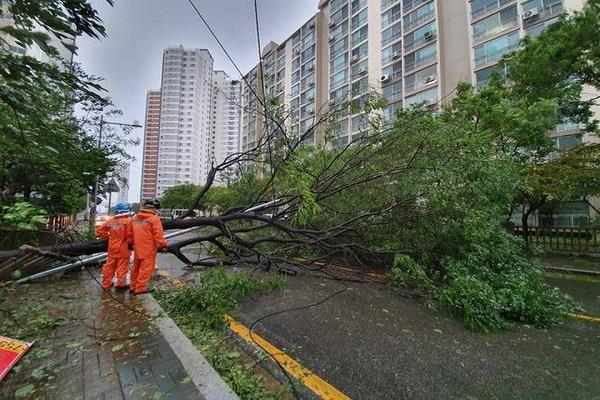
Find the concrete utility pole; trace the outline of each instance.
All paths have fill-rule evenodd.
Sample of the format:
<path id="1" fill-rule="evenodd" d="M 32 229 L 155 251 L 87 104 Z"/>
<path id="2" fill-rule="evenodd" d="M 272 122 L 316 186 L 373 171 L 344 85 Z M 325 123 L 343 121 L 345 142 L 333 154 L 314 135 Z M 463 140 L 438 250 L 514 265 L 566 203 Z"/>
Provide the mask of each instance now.
<path id="1" fill-rule="evenodd" d="M 90 205 L 90 227 L 93 231 L 95 229 L 97 213 L 97 200 L 99 189 L 99 177 L 97 174 L 96 177 L 91 200 Z M 139 124 L 133 124 L 114 122 L 104 120 L 103 115 L 101 115 L 100 119 L 98 140 L 97 147 L 100 148 L 102 143 L 103 128 L 105 124 L 138 128 L 143 127 Z"/>

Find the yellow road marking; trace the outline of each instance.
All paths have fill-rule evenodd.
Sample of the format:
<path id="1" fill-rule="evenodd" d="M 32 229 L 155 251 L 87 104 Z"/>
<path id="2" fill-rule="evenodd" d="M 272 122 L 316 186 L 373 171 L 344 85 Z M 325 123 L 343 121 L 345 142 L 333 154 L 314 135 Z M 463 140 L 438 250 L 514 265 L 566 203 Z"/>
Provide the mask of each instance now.
<path id="1" fill-rule="evenodd" d="M 225 315 L 224 318 L 230 329 L 249 343 L 253 345 L 257 344 L 275 360 L 293 377 L 299 380 L 308 388 L 321 398 L 325 400 L 344 400 L 350 398 L 293 359 L 270 343 L 259 335 L 253 332 L 251 337 L 249 329 L 237 321 L 229 315 Z M 177 288 L 185 286 L 185 282 L 175 277 L 165 270 L 157 268 L 157 274 L 166 279 Z"/>
<path id="2" fill-rule="evenodd" d="M 185 286 L 185 283 L 181 280 L 175 277 L 166 271 L 157 267 L 157 274 L 162 277 L 168 280 L 171 284 L 177 288 L 181 288 L 181 287 Z"/>
<path id="3" fill-rule="evenodd" d="M 257 344 L 275 360 L 292 376 L 300 381 L 318 396 L 323 399 L 330 400 L 335 400 L 350 399 L 349 397 L 303 366 L 267 341 L 259 335 L 253 332 L 251 337 L 248 328 L 238 322 L 230 316 L 226 314 L 225 319 L 231 330 L 252 345 Z"/>
<path id="4" fill-rule="evenodd" d="M 600 317 L 595 317 L 581 314 L 577 314 L 569 313 L 567 315 L 572 318 L 577 319 L 600 323 Z"/>

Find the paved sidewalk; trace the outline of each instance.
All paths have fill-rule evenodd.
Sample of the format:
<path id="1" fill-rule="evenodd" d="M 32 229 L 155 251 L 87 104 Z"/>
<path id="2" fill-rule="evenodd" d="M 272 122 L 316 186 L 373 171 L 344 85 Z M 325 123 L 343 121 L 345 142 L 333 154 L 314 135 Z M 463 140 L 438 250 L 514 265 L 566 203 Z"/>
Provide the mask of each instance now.
<path id="1" fill-rule="evenodd" d="M 13 312 L 11 318 L 0 317 L 0 335 L 37 341 L 34 346 L 17 367 L 0 385 L 0 398 L 5 399 L 17 398 L 60 399 L 203 399 L 201 395 L 179 360 L 142 305 L 142 296 L 133 297 L 126 293 L 113 293 L 115 300 L 106 294 L 85 271 L 41 283 L 0 288 L 0 310 Z M 128 308 L 118 303 L 124 302 Z"/>

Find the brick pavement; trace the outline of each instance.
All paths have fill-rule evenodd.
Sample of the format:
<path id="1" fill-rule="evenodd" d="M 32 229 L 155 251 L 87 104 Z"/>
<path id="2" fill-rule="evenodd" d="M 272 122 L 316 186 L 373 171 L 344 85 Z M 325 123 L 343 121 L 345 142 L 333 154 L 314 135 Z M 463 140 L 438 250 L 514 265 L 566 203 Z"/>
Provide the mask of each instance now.
<path id="1" fill-rule="evenodd" d="M 0 335 L 16 337 L 15 333 L 27 340 L 36 340 L 36 344 L 19 365 L 0 385 L 0 398 L 12 399 L 18 389 L 30 384 L 34 385 L 23 398 L 48 399 L 185 399 L 201 399 L 202 397 L 178 359 L 141 305 L 141 298 L 131 296 L 127 293 L 118 293 L 113 295 L 130 308 L 125 308 L 104 292 L 88 274 L 82 272 L 40 283 L 19 287 L 2 288 L 0 308 L 15 310 L 24 307 L 36 307 L 43 310 L 47 317 L 58 321 L 59 325 L 34 336 L 28 336 L 31 330 L 27 325 L 37 323 L 26 319 L 20 332 L 0 331 Z"/>

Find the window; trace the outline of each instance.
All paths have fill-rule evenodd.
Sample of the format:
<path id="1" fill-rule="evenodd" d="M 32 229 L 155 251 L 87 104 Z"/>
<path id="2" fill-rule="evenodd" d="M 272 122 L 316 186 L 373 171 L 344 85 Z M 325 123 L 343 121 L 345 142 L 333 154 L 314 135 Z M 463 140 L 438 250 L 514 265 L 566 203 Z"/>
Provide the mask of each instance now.
<path id="1" fill-rule="evenodd" d="M 418 6 L 424 3 L 429 0 L 403 0 L 403 10 L 405 13 Z"/>
<path id="2" fill-rule="evenodd" d="M 402 47 L 401 42 L 398 42 L 382 50 L 381 55 L 382 53 L 382 64 L 384 65 L 401 58 Z"/>
<path id="3" fill-rule="evenodd" d="M 336 102 L 343 101 L 347 99 L 349 94 L 348 90 L 348 86 L 343 86 L 339 88 L 330 92 L 330 100 Z"/>
<path id="4" fill-rule="evenodd" d="M 315 45 L 312 45 L 311 47 L 302 52 L 301 58 L 302 56 L 302 61 L 305 62 L 315 56 Z"/>
<path id="5" fill-rule="evenodd" d="M 384 29 L 400 19 L 401 15 L 401 9 L 400 4 L 398 4 L 382 14 L 381 19 L 381 24 L 382 29 Z"/>
<path id="6" fill-rule="evenodd" d="M 523 13 L 533 9 L 537 9 L 538 13 L 537 18 L 532 18 L 525 20 L 524 23 L 527 24 L 535 23 L 538 18 L 543 18 L 552 15 L 556 14 L 561 13 L 565 10 L 563 4 L 563 0 L 532 0 L 522 4 L 523 9 Z"/>
<path id="7" fill-rule="evenodd" d="M 428 41 L 432 41 L 436 37 L 437 29 L 436 22 L 434 21 L 417 29 L 404 37 L 404 45 L 405 51 L 410 51 L 415 47 L 419 45 Z"/>
<path id="8" fill-rule="evenodd" d="M 355 79 L 359 77 L 359 76 L 363 76 L 368 74 L 368 59 L 365 59 L 360 62 L 354 64 L 351 68 L 351 79 Z"/>
<path id="9" fill-rule="evenodd" d="M 368 80 L 368 76 L 363 78 L 357 81 L 352 84 L 352 89 L 351 89 L 353 98 L 355 96 L 361 95 L 367 92 L 369 88 Z"/>
<path id="10" fill-rule="evenodd" d="M 570 136 L 565 136 L 554 138 L 557 148 L 561 150 L 568 150 L 582 145 L 582 139 L 581 135 L 568 135 Z"/>
<path id="11" fill-rule="evenodd" d="M 392 120 L 395 117 L 396 111 L 402 107 L 402 103 L 401 101 L 388 105 L 383 111 L 383 118 L 388 121 Z"/>
<path id="12" fill-rule="evenodd" d="M 368 9 L 364 9 L 358 14 L 353 17 L 352 16 L 351 25 L 351 30 L 354 30 L 360 27 L 367 22 L 368 14 Z"/>
<path id="13" fill-rule="evenodd" d="M 333 58 L 340 54 L 348 49 L 348 38 L 347 36 L 343 38 L 343 39 L 336 42 L 330 47 L 330 57 Z"/>
<path id="14" fill-rule="evenodd" d="M 330 20 L 330 25 L 337 25 L 341 23 L 348 18 L 348 6 L 346 5 L 340 9 L 336 12 L 331 15 Z"/>
<path id="15" fill-rule="evenodd" d="M 415 91 L 434 84 L 437 82 L 437 65 L 433 65 L 410 75 L 405 78 L 405 85 L 406 91 Z"/>
<path id="16" fill-rule="evenodd" d="M 340 38 L 348 33 L 348 23 L 349 22 L 345 21 L 344 22 L 338 25 L 333 29 L 330 32 L 330 37 L 333 37 L 335 41 L 336 40 L 340 39 Z"/>
<path id="17" fill-rule="evenodd" d="M 299 95 L 300 86 L 301 85 L 297 84 L 293 86 L 292 85 L 291 92 L 291 97 L 295 97 Z"/>
<path id="18" fill-rule="evenodd" d="M 303 76 L 306 75 L 307 75 L 313 72 L 315 67 L 315 61 L 313 58 L 312 60 L 303 65 L 301 71 Z"/>
<path id="19" fill-rule="evenodd" d="M 397 3 L 399 3 L 400 0 L 381 0 L 380 3 L 380 9 L 383 10 Z"/>
<path id="20" fill-rule="evenodd" d="M 365 6 L 366 6 L 367 2 L 367 0 L 353 0 L 351 4 L 351 10 L 353 14 L 355 13 Z"/>
<path id="21" fill-rule="evenodd" d="M 331 0 L 330 4 L 331 12 L 334 12 L 342 6 L 347 4 L 347 0 Z"/>
<path id="22" fill-rule="evenodd" d="M 309 88 L 314 87 L 315 79 L 315 74 L 310 74 L 312 75 L 309 75 L 302 79 L 301 86 L 302 91 L 303 91 Z"/>
<path id="23" fill-rule="evenodd" d="M 341 54 L 343 55 L 338 56 L 330 61 L 330 68 L 331 74 L 333 74 L 346 67 L 348 63 L 348 53 Z"/>
<path id="24" fill-rule="evenodd" d="M 405 99 L 405 103 L 407 106 L 412 104 L 425 103 L 433 104 L 438 102 L 438 88 L 436 87 L 431 89 L 421 92 L 413 96 L 408 97 Z"/>
<path id="25" fill-rule="evenodd" d="M 471 13 L 473 18 L 475 18 L 484 15 L 509 3 L 515 0 L 471 0 Z"/>
<path id="26" fill-rule="evenodd" d="M 353 33 L 351 39 L 352 46 L 355 46 L 362 42 L 368 38 L 368 25 L 366 25 L 361 28 Z"/>
<path id="27" fill-rule="evenodd" d="M 406 71 L 410 71 L 422 65 L 432 61 L 436 59 L 437 55 L 437 48 L 435 43 L 418 50 L 410 54 L 405 57 L 405 67 Z"/>
<path id="28" fill-rule="evenodd" d="M 353 49 L 352 52 L 352 60 L 356 60 L 357 61 L 367 56 L 368 52 L 368 42 L 364 43 L 358 47 Z"/>
<path id="29" fill-rule="evenodd" d="M 402 97 L 402 84 L 401 80 L 391 84 L 384 87 L 383 86 L 382 93 L 384 98 L 390 102 L 393 102 L 401 99 Z"/>
<path id="30" fill-rule="evenodd" d="M 300 69 L 292 74 L 292 84 L 293 84 L 297 83 L 300 79 Z"/>
<path id="31" fill-rule="evenodd" d="M 399 22 L 384 30 L 382 33 L 382 46 L 384 46 L 395 41 L 401 37 L 402 36 L 402 32 L 401 23 Z"/>
<path id="32" fill-rule="evenodd" d="M 382 75 L 386 76 L 389 81 L 393 81 L 402 76 L 402 63 L 403 62 L 399 61 L 386 67 L 382 69 Z"/>
<path id="33" fill-rule="evenodd" d="M 474 50 L 475 56 L 475 62 L 476 66 L 479 66 L 500 60 L 505 55 L 517 49 L 519 41 L 519 32 L 513 32 L 513 33 L 500 37 L 475 48 Z"/>
<path id="34" fill-rule="evenodd" d="M 332 76 L 330 80 L 330 87 L 333 89 L 338 87 L 348 82 L 348 70 L 346 69 Z"/>
<path id="35" fill-rule="evenodd" d="M 369 118 L 368 114 L 361 114 L 363 115 L 358 115 L 352 118 L 351 128 L 351 132 L 356 132 L 364 130 L 368 128 L 369 124 Z"/>
<path id="36" fill-rule="evenodd" d="M 479 70 L 475 74 L 476 85 L 479 87 L 483 85 L 496 73 L 497 73 L 503 76 L 506 74 L 505 68 L 496 65 Z"/>
<path id="37" fill-rule="evenodd" d="M 404 16 L 403 20 L 404 26 L 404 30 L 407 31 L 433 17 L 435 10 L 434 2 L 431 2 L 426 5 L 417 9 L 413 12 L 409 14 Z"/>
<path id="38" fill-rule="evenodd" d="M 558 17 L 554 19 L 550 20 L 536 25 L 526 29 L 526 35 L 535 38 L 541 34 L 547 27 L 553 24 L 558 21 Z"/>
<path id="39" fill-rule="evenodd" d="M 473 36 L 475 40 L 481 40 L 499 33 L 505 30 L 518 26 L 517 5 L 514 6 L 501 11 L 478 22 L 473 25 Z"/>

